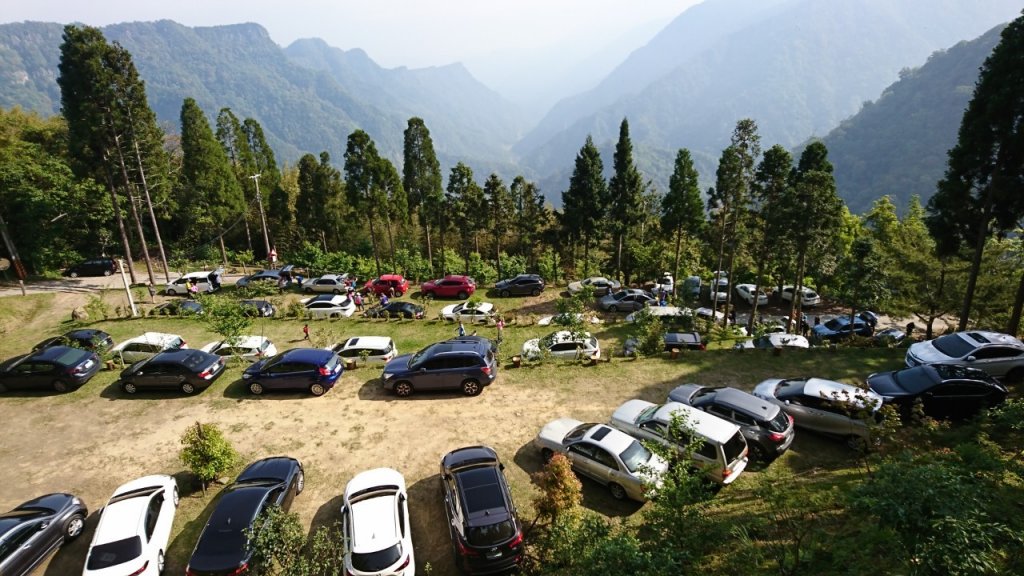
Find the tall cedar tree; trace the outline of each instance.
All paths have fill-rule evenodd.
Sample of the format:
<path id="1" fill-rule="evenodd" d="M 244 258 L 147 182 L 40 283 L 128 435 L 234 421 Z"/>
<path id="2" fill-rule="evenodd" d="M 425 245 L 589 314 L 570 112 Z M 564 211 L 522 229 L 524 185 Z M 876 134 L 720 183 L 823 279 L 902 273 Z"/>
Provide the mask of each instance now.
<path id="1" fill-rule="evenodd" d="M 328 250 L 327 239 L 329 234 L 333 247 L 341 246 L 340 234 L 342 215 L 345 211 L 344 200 L 345 192 L 340 173 L 331 163 L 328 152 L 322 152 L 319 160 L 311 154 L 306 154 L 299 160 L 297 172 L 297 193 L 295 201 L 295 215 L 297 226 L 305 232 L 304 240 L 312 239 L 322 245 L 324 250 Z M 285 191 L 280 197 L 271 196 L 272 202 L 287 203 L 288 195 Z"/>
<path id="2" fill-rule="evenodd" d="M 722 266 L 731 259 L 729 248 L 734 245 L 729 238 L 737 236 L 737 224 L 740 219 L 738 212 L 745 207 L 739 202 L 743 200 L 739 193 L 742 187 L 740 182 L 741 166 L 741 157 L 735 146 L 729 146 L 722 152 L 716 172 L 716 186 L 708 191 L 707 208 L 717 232 L 717 248 L 716 271 L 725 271 L 724 277 L 728 278 L 728 266 Z M 731 284 L 727 290 L 726 302 L 717 301 L 719 273 L 712 279 L 711 294 L 716 299 L 712 302 L 714 307 L 727 303 L 731 292 Z"/>
<path id="3" fill-rule="evenodd" d="M 628 121 L 624 118 L 620 125 L 619 137 L 614 154 L 613 161 L 614 173 L 608 184 L 608 190 L 610 205 L 608 215 L 615 245 L 615 276 L 622 279 L 623 266 L 622 255 L 626 236 L 637 227 L 644 215 L 643 204 L 644 183 L 632 157 L 632 145 L 629 133 Z M 630 275 L 627 271 L 624 279 L 627 284 Z"/>
<path id="4" fill-rule="evenodd" d="M 409 222 L 408 199 L 400 176 L 391 161 L 382 157 L 378 161 L 376 167 L 377 174 L 374 179 L 375 185 L 375 195 L 382 208 L 381 213 L 384 219 L 389 245 L 389 256 L 392 261 L 395 256 L 394 228 L 398 227 L 400 232 Z"/>
<path id="5" fill-rule="evenodd" d="M 544 198 L 535 183 L 527 181 L 523 176 L 519 175 L 514 178 L 510 186 L 514 215 L 514 223 L 513 234 L 517 240 L 516 251 L 526 257 L 529 269 L 535 270 L 537 263 L 538 247 L 542 239 L 541 235 L 543 230 L 547 227 L 550 217 L 549 211 L 545 207 Z"/>
<path id="6" fill-rule="evenodd" d="M 722 223 L 727 235 L 727 241 L 722 243 L 722 248 L 727 248 L 727 270 L 730 284 L 725 303 L 727 311 L 731 310 L 734 291 L 732 287 L 736 258 L 740 246 L 739 239 L 745 235 L 741 231 L 747 219 L 752 199 L 752 190 L 755 177 L 755 169 L 760 152 L 760 139 L 755 121 L 749 118 L 738 121 L 732 135 L 730 147 L 735 151 L 735 163 L 727 165 L 732 174 L 724 174 L 725 191 L 720 184 L 715 186 L 719 197 L 719 202 L 729 206 Z"/>
<path id="7" fill-rule="evenodd" d="M 486 202 L 481 188 L 475 181 L 472 169 L 466 164 L 460 162 L 451 169 L 446 192 L 446 215 L 448 223 L 458 227 L 462 245 L 462 252 L 464 260 L 464 274 L 469 274 L 469 257 L 475 242 L 479 253 L 478 240 L 478 234 L 487 226 L 486 213 Z"/>
<path id="8" fill-rule="evenodd" d="M 358 211 L 363 213 L 368 224 L 377 274 L 381 275 L 380 255 L 374 222 L 380 210 L 378 193 L 380 188 L 375 180 L 380 171 L 379 165 L 380 159 L 374 142 L 364 130 L 356 129 L 348 138 L 344 165 L 346 192 L 350 205 Z"/>
<path id="9" fill-rule="evenodd" d="M 264 197 L 271 196 L 281 188 L 281 174 L 273 150 L 266 141 L 261 125 L 255 119 L 247 118 L 243 121 L 242 128 L 254 164 L 250 175 L 259 174 L 259 186 Z M 273 239 L 277 237 L 269 229 L 266 234 Z M 247 181 L 255 187 L 255 180 L 247 177 Z M 268 216 L 268 228 L 271 220 Z M 267 200 L 261 200 L 266 204 Z"/>
<path id="10" fill-rule="evenodd" d="M 669 182 L 669 191 L 661 200 L 661 230 L 668 236 L 674 238 L 673 278 L 679 280 L 680 254 L 683 237 L 694 239 L 698 237 L 704 224 L 704 207 L 699 185 L 699 175 L 693 163 L 689 149 L 678 150 L 675 160 L 674 169 Z"/>
<path id="11" fill-rule="evenodd" d="M 188 196 L 187 206 L 190 212 L 189 224 L 199 227 L 208 227 L 208 234 L 215 233 L 231 225 L 238 217 L 243 215 L 245 205 L 241 187 L 233 171 L 227 154 L 216 138 L 205 115 L 193 98 L 185 98 L 181 112 L 181 143 L 183 156 L 182 175 Z"/>
<path id="12" fill-rule="evenodd" d="M 972 99 L 962 118 L 957 144 L 949 152 L 946 172 L 928 206 L 928 226 L 937 243 L 941 254 L 950 255 L 967 246 L 973 251 L 970 271 L 960 313 L 958 330 L 967 328 L 986 241 L 991 235 L 1013 229 L 1024 216 L 1024 200 L 1021 189 L 1024 178 L 1024 14 L 1009 24 L 1002 32 L 1000 42 L 982 66 Z M 1021 277 L 1007 332 L 1017 334 L 1024 305 L 1024 271 Z"/>
<path id="13" fill-rule="evenodd" d="M 513 200 L 509 190 L 497 174 L 492 173 L 485 182 L 484 191 L 490 224 L 489 228 L 492 233 L 494 241 L 494 252 L 498 277 L 502 278 L 501 253 L 504 238 L 511 228 L 513 223 Z"/>
<path id="14" fill-rule="evenodd" d="M 254 198 L 254 189 L 255 183 L 251 177 L 255 172 L 255 162 L 241 123 L 230 108 L 223 108 L 219 111 L 216 121 L 216 137 L 228 156 L 234 174 L 243 192 L 244 210 L 243 227 L 246 239 L 246 246 L 249 251 L 253 251 L 252 234 L 249 221 L 252 216 L 252 211 L 248 198 Z"/>
<path id="15" fill-rule="evenodd" d="M 597 236 L 606 212 L 608 192 L 607 185 L 603 175 L 603 164 L 598 150 L 593 142 L 592 137 L 588 135 L 584 145 L 576 157 L 574 170 L 570 180 L 569 189 L 563 193 L 563 216 L 562 223 L 570 237 L 582 241 L 584 249 L 584 276 L 589 276 L 589 250 L 593 239 Z"/>
<path id="16" fill-rule="evenodd" d="M 785 220 L 785 203 L 789 190 L 789 179 L 793 167 L 792 156 L 782 145 L 774 145 L 765 152 L 757 168 L 753 188 L 753 198 L 751 215 L 752 241 L 751 250 L 756 271 L 755 285 L 758 293 L 773 271 L 779 267 L 778 261 L 784 246 L 789 224 Z M 748 323 L 748 331 L 752 333 L 754 323 L 757 316 L 757 299 L 755 299 Z"/>
<path id="17" fill-rule="evenodd" d="M 421 118 L 414 117 L 409 120 L 404 134 L 403 157 L 403 183 L 410 209 L 415 212 L 425 238 L 427 258 L 433 273 L 433 261 L 432 242 L 430 230 L 432 224 L 436 224 L 440 216 L 440 208 L 444 200 L 444 196 L 441 172 L 430 133 Z"/>

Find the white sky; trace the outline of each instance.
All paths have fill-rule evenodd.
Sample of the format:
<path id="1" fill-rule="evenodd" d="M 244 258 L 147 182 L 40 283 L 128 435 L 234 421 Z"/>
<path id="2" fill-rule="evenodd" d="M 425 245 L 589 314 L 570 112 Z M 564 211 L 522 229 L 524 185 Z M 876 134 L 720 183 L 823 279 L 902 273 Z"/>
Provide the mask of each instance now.
<path id="1" fill-rule="evenodd" d="M 385 67 L 442 65 L 458 61 L 487 59 L 488 55 L 513 52 L 518 46 L 535 51 L 546 46 L 565 45 L 566 39 L 595 49 L 624 31 L 654 21 L 670 19 L 702 0 L 641 0 L 634 2 L 615 0 L 204 0 L 0 0 L 0 22 L 43 21 L 64 23 L 77 22 L 98 26 L 121 22 L 170 19 L 189 26 L 203 26 L 255 22 L 266 28 L 276 43 L 285 46 L 299 38 L 318 37 L 341 49 L 363 48 L 377 63 Z"/>

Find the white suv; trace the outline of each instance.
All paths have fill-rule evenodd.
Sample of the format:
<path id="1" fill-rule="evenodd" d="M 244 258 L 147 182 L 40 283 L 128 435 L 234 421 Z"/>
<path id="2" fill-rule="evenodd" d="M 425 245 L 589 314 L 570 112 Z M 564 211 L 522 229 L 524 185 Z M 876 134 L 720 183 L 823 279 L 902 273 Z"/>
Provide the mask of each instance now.
<path id="1" fill-rule="evenodd" d="M 300 300 L 305 307 L 307 315 L 313 319 L 350 317 L 355 312 L 356 308 L 355 304 L 352 299 L 344 295 L 334 295 L 326 294 Z"/>
<path id="2" fill-rule="evenodd" d="M 551 357 L 572 359 L 579 358 L 599 358 L 601 353 L 598 340 L 588 332 L 584 332 L 578 337 L 573 335 L 571 331 L 564 330 L 549 334 L 543 338 L 527 340 L 523 345 L 522 352 L 527 359 L 539 359 L 543 354 L 542 350 L 546 350 Z"/>
<path id="3" fill-rule="evenodd" d="M 83 571 L 83 576 L 98 576 L 115 573 L 145 576 L 157 576 L 164 571 L 165 554 L 179 498 L 175 478 L 165 475 L 154 475 L 137 479 L 127 483 L 117 489 L 101 512 Z"/>
<path id="4" fill-rule="evenodd" d="M 142 335 L 122 342 L 111 349 L 111 353 L 121 358 L 124 363 L 128 364 L 144 360 L 164 351 L 182 349 L 187 349 L 188 345 L 180 335 L 153 332 L 147 332 Z"/>
<path id="5" fill-rule="evenodd" d="M 189 281 L 196 285 L 197 292 L 202 293 L 211 293 L 219 289 L 221 285 L 221 276 L 224 271 L 222 267 L 214 271 L 190 272 L 167 284 L 165 288 L 165 294 L 170 295 L 189 295 L 185 284 Z"/>
<path id="6" fill-rule="evenodd" d="M 268 358 L 277 354 L 277 348 L 268 338 L 260 336 L 240 336 L 232 340 L 217 341 L 208 343 L 201 348 L 202 351 L 224 357 L 237 357 L 254 362 L 263 358 Z"/>
<path id="7" fill-rule="evenodd" d="M 345 361 L 362 359 L 364 350 L 367 354 L 366 363 L 387 363 L 399 354 L 392 338 L 383 336 L 360 336 L 350 338 L 341 343 L 327 349 L 334 351 Z"/>
<path id="8" fill-rule="evenodd" d="M 384 574 L 399 576 L 414 576 L 415 564 L 408 507 L 408 497 L 403 476 L 391 468 L 378 468 L 360 473 L 347 484 L 341 509 L 344 549 L 344 562 L 346 574 L 357 576 Z"/>

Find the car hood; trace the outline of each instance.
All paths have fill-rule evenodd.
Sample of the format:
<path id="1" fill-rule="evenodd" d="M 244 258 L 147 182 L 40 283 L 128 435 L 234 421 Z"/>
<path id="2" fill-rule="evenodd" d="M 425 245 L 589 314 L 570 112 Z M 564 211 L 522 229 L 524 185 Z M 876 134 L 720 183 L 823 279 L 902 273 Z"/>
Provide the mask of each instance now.
<path id="1" fill-rule="evenodd" d="M 758 384 L 753 390 L 752 394 L 761 398 L 773 401 L 778 401 L 775 395 L 775 390 L 782 381 L 782 379 L 767 379 Z"/>
<path id="2" fill-rule="evenodd" d="M 893 398 L 902 397 L 910 394 L 900 386 L 894 377 L 895 371 L 889 371 L 870 375 L 867 379 L 867 384 L 872 391 L 884 397 Z"/>
<path id="3" fill-rule="evenodd" d="M 538 434 L 538 438 L 548 444 L 556 446 L 561 446 L 566 435 L 575 428 L 584 422 L 568 417 L 564 417 L 547 423 Z"/>
<path id="4" fill-rule="evenodd" d="M 912 344 L 908 350 L 908 354 L 917 360 L 921 363 L 926 364 L 952 360 L 954 359 L 937 350 L 931 341 L 927 341 Z"/>
<path id="5" fill-rule="evenodd" d="M 244 370 L 244 373 L 253 374 L 257 374 L 261 372 L 269 360 L 269 358 L 267 359 L 259 360 Z"/>
<path id="6" fill-rule="evenodd" d="M 620 422 L 628 425 L 633 426 L 637 417 L 642 411 L 651 407 L 652 403 L 643 400 L 635 399 L 626 402 L 615 410 L 612 416 L 612 422 Z"/>
<path id="7" fill-rule="evenodd" d="M 461 304 L 452 304 L 442 308 L 441 313 L 444 316 L 448 316 L 453 315 L 456 307 Z"/>
<path id="8" fill-rule="evenodd" d="M 695 393 L 696 393 L 705 387 L 698 384 L 685 384 L 672 389 L 668 396 L 668 400 L 687 404 L 691 404 L 691 399 Z"/>
<path id="9" fill-rule="evenodd" d="M 414 354 L 410 353 L 401 355 L 387 362 L 384 367 L 384 372 L 389 372 L 404 371 L 408 370 L 409 363 Z"/>

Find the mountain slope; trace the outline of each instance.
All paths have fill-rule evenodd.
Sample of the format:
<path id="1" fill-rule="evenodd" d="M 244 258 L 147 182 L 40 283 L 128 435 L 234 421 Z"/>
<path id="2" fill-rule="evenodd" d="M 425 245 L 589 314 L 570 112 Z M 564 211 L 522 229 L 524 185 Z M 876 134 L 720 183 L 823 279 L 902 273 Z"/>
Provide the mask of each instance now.
<path id="1" fill-rule="evenodd" d="M 858 213 L 869 210 L 874 200 L 883 195 L 891 195 L 899 209 L 904 209 L 912 195 L 919 195 L 923 204 L 930 198 L 946 167 L 946 152 L 955 145 L 962 115 L 972 96 L 980 67 L 998 43 L 1004 25 L 1000 25 L 974 40 L 960 43 L 946 50 L 933 54 L 922 67 L 902 72 L 899 80 L 884 91 L 881 97 L 872 103 L 865 103 L 861 110 L 823 138 L 835 167 L 835 175 L 839 193 L 853 212 Z"/>

